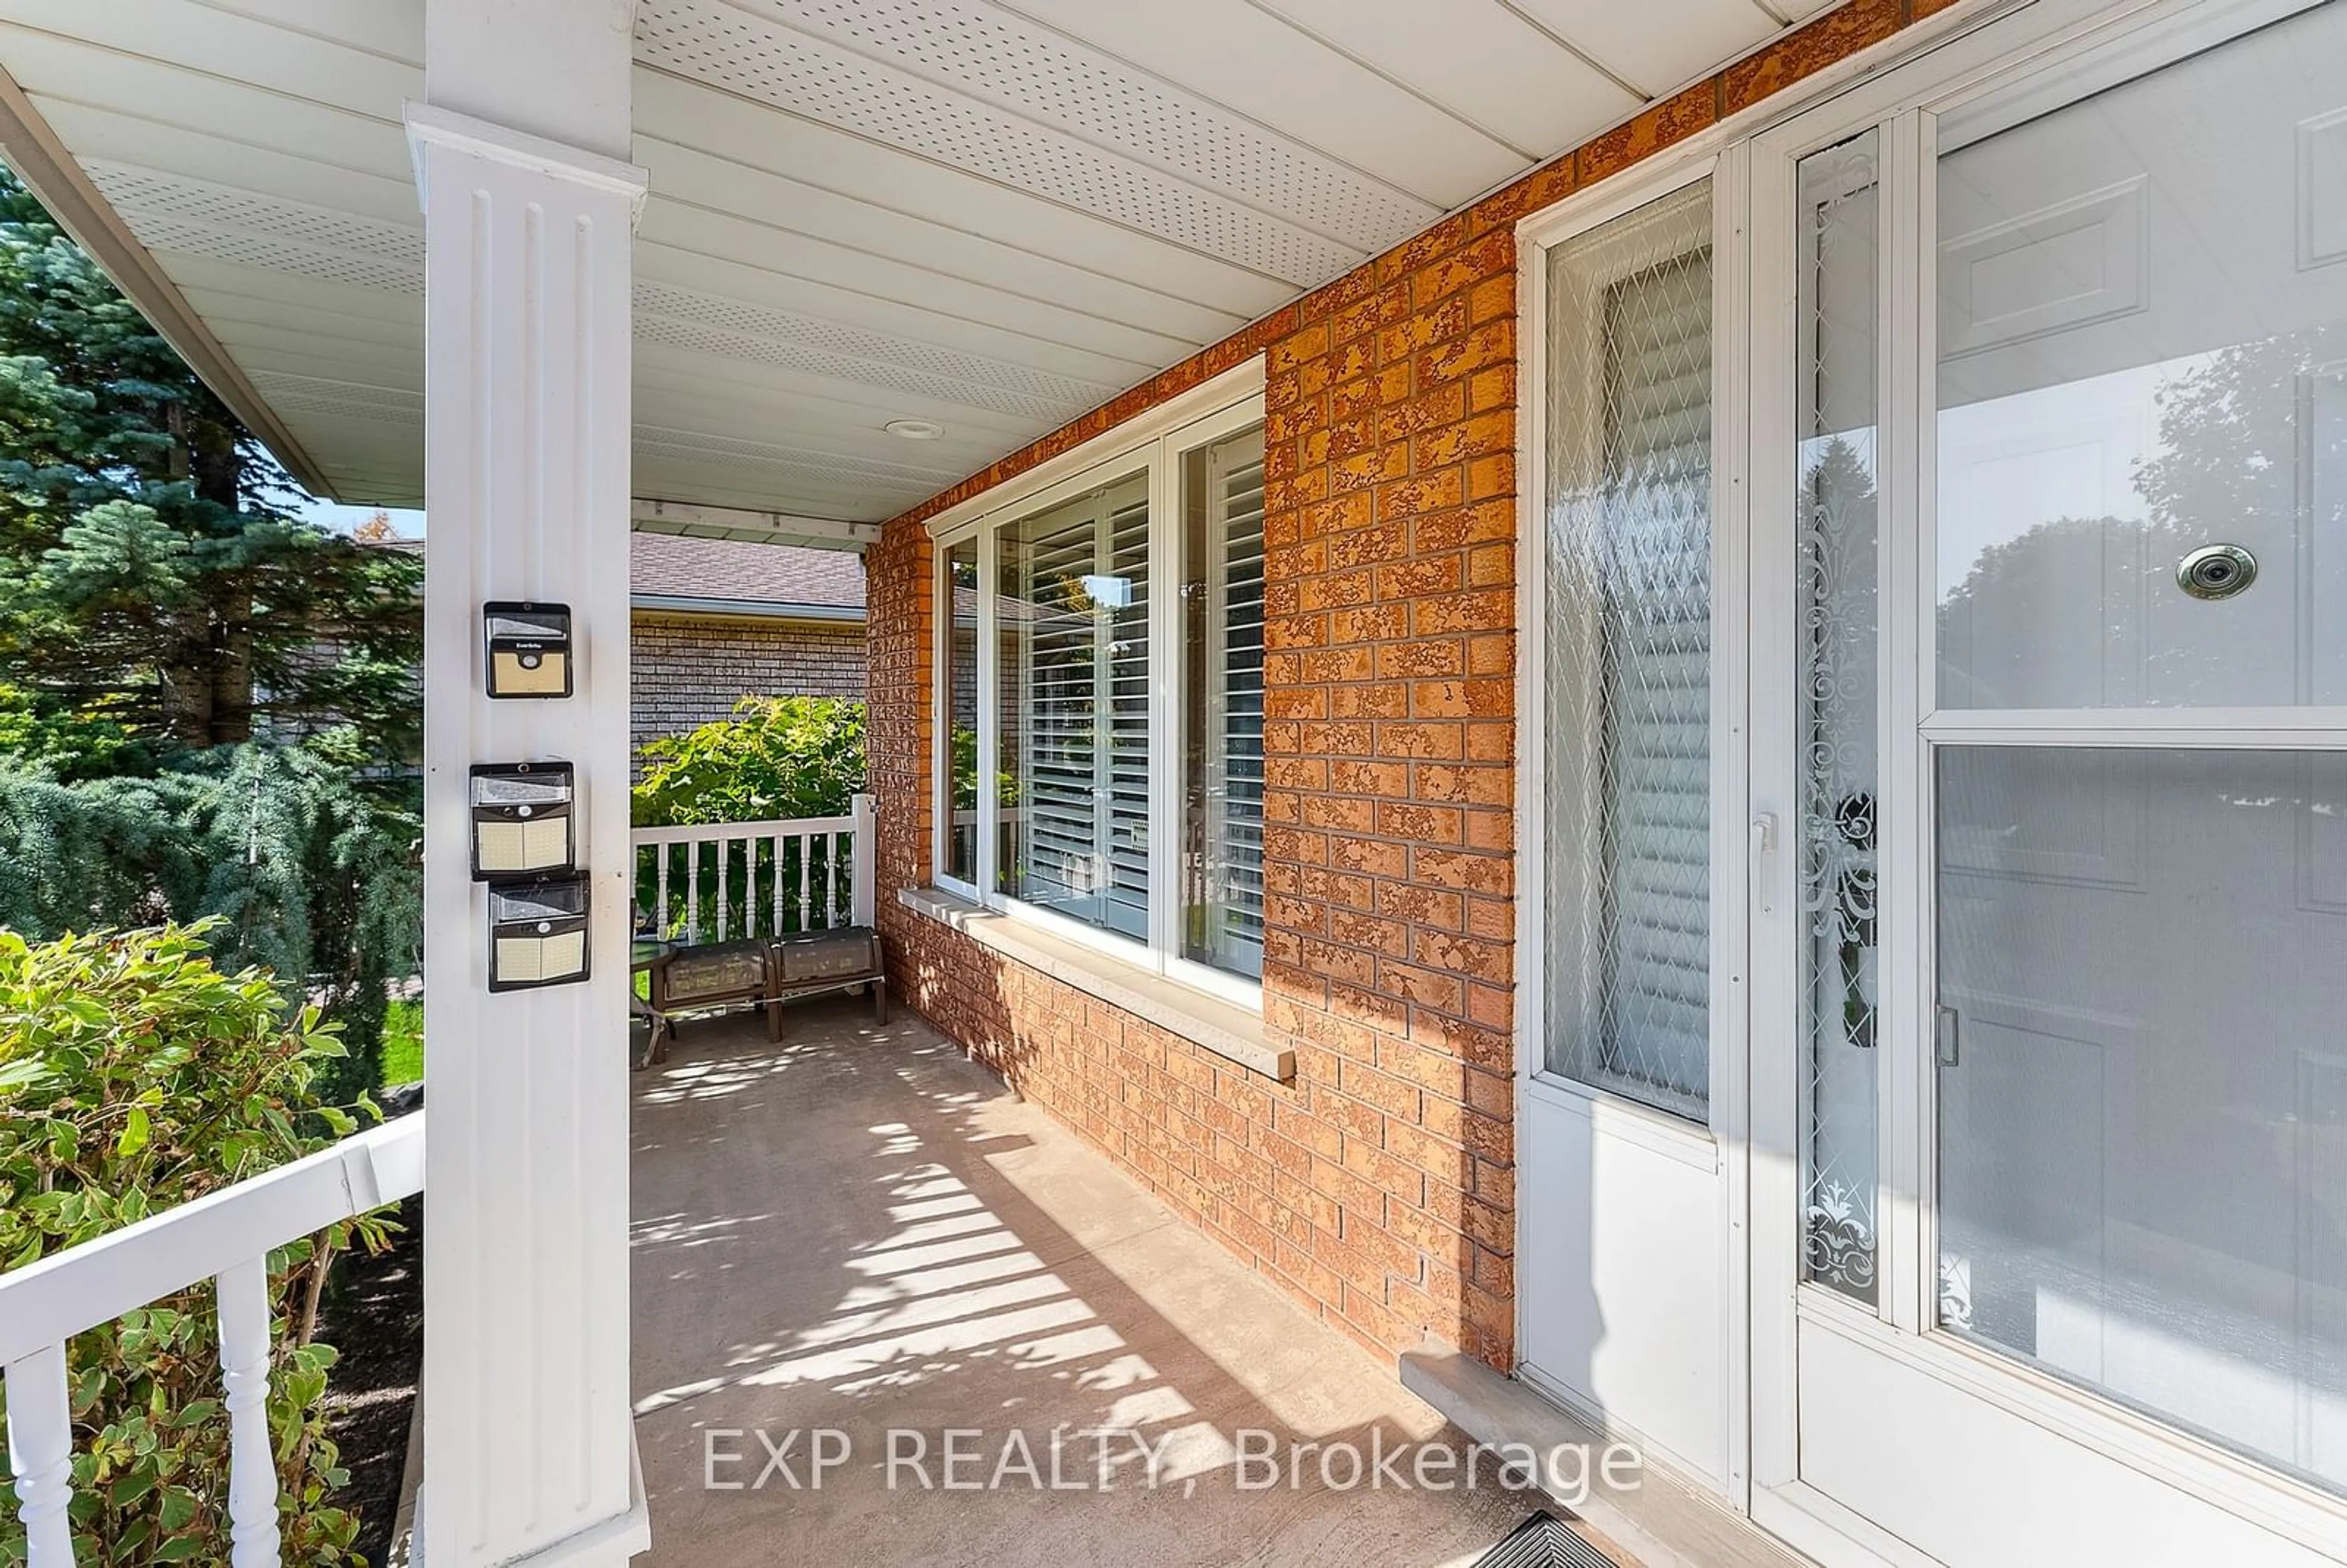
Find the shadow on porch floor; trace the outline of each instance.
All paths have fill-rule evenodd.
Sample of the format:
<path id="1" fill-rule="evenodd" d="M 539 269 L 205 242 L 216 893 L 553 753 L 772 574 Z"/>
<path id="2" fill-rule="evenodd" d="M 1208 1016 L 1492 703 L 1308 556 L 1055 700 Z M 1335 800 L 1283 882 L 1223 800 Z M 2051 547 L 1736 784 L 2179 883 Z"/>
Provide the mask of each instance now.
<path id="1" fill-rule="evenodd" d="M 1464 1441 L 1366 1354 L 1324 1327 L 915 1019 L 876 1029 L 863 1002 L 842 999 L 792 1009 L 780 1045 L 746 1018 L 686 1024 L 671 1061 L 637 1079 L 633 1132 L 634 1404 L 654 1531 L 653 1564 L 1331 1564 L 1424 1568 L 1472 1563 L 1531 1512 L 1530 1495 L 1501 1491 L 1486 1453 L 1476 1490 L 1418 1488 L 1414 1448 L 1434 1439 L 1463 1452 Z M 1243 1430 L 1276 1454 L 1277 1484 L 1244 1490 L 1232 1462 Z M 1392 1467 L 1413 1490 L 1370 1486 L 1367 1464 L 1376 1446 L 1410 1450 Z M 1291 1474 L 1290 1445 L 1351 1443 L 1366 1473 L 1348 1490 L 1348 1461 L 1308 1450 Z M 812 1430 L 832 1429 L 825 1453 L 848 1452 L 811 1487 Z M 969 1429 L 953 1477 L 979 1490 L 948 1490 L 947 1429 Z M 768 1466 L 759 1430 L 781 1448 L 796 1489 Z"/>

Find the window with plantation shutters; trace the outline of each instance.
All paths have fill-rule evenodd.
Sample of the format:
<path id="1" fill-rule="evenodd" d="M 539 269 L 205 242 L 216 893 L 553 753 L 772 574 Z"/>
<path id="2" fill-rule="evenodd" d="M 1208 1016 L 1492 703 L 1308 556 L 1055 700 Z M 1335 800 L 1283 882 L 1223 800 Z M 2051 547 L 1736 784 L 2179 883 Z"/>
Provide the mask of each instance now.
<path id="1" fill-rule="evenodd" d="M 1129 937 L 1147 936 L 1149 894 L 1149 531 L 1146 475 L 1138 475 L 1012 524 L 1001 536 L 1003 614 L 1010 619 L 1005 687 L 1007 856 L 997 868 L 997 888 L 1024 901 Z"/>
<path id="2" fill-rule="evenodd" d="M 1183 939 L 1185 958 L 1259 979 L 1263 954 L 1263 872 L 1264 442 L 1259 426 L 1192 452 L 1184 465 L 1185 771 Z"/>
<path id="3" fill-rule="evenodd" d="M 934 879 L 947 892 L 1051 929 L 1056 935 L 1244 1007 L 1260 1006 L 1265 952 L 1266 470 L 1260 360 L 1168 406 L 1151 430 L 1123 433 L 1098 455 L 1068 453 L 1052 472 L 936 526 Z"/>
<path id="4" fill-rule="evenodd" d="M 1547 533 L 1548 853 L 1545 934 L 1550 1069 L 1684 1116 L 1705 1115 L 1709 1081 L 1709 841 L 1712 425 L 1710 194 L 1708 179 L 1558 246 L 1551 252 Z"/>

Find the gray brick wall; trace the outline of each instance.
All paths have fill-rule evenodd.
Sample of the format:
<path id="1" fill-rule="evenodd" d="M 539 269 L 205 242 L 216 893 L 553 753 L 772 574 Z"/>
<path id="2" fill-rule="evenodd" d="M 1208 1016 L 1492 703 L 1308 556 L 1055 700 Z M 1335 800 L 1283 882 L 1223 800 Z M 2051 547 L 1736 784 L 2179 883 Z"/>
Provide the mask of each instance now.
<path id="1" fill-rule="evenodd" d="M 862 699 L 865 694 L 865 639 L 861 623 L 840 625 L 784 623 L 638 610 L 632 617 L 632 742 L 637 745 L 725 717 L 743 695 L 808 695 Z"/>

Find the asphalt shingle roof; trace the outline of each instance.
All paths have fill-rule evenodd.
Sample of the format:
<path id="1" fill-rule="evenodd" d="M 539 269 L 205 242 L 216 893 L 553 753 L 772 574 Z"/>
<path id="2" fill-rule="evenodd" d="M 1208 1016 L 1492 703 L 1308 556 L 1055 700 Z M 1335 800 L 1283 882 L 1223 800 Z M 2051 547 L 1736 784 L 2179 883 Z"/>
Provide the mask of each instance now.
<path id="1" fill-rule="evenodd" d="M 864 609 L 866 599 L 863 559 L 854 552 L 644 532 L 631 534 L 631 590 L 640 596 Z"/>

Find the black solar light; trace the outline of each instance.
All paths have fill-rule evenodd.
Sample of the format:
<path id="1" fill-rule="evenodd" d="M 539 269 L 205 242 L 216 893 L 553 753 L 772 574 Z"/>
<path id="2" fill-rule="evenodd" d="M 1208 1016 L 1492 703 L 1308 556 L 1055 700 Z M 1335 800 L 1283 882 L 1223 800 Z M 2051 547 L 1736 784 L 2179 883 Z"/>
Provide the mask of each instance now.
<path id="1" fill-rule="evenodd" d="M 572 871 L 576 865 L 574 772 L 568 761 L 477 764 L 468 771 L 472 827 L 472 876 L 477 881 L 531 876 Z"/>
<path id="2" fill-rule="evenodd" d="M 486 680 L 487 696 L 501 699 L 539 699 L 569 697 L 573 692 L 571 617 L 568 605 L 496 600 L 484 605 L 487 643 Z"/>
<path id="3" fill-rule="evenodd" d="M 492 885 L 489 890 L 489 990 L 496 992 L 578 982 L 589 978 L 589 916 L 590 882 L 584 875 Z"/>

